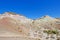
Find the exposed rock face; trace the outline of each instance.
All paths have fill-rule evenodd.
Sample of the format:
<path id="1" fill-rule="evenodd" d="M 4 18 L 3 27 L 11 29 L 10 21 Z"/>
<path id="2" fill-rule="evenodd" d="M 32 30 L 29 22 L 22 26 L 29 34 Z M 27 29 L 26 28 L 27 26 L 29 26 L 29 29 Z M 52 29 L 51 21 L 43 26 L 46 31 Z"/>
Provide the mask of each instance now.
<path id="1" fill-rule="evenodd" d="M 27 34 L 29 31 L 29 29 L 28 24 L 29 26 L 31 22 L 30 19 L 25 18 L 27 17 L 16 15 L 18 14 L 14 15 L 10 13 L 6 12 L 6 13 L 1 15 L 0 18 L 0 31 L 1 29 L 0 33 L 2 31 L 1 35 L 2 34 L 3 35 L 5 31 L 5 34 L 10 33 L 8 32 L 11 31 L 11 33 L 12 33 L 16 34 L 14 33 L 21 35 L 19 34 L 25 35 L 29 35 Z M 8 33 L 6 33 L 6 32 L 7 32 Z"/>
<path id="2" fill-rule="evenodd" d="M 21 15 L 16 14 L 9 12 L 5 12 L 5 13 L 0 15 L 0 35 L 18 35 L 27 36 L 34 37 L 38 38 L 43 38 L 43 39 L 42 40 L 44 39 L 43 37 L 46 35 L 47 35 L 47 34 L 43 32 L 43 31 L 47 29 L 47 30 L 60 30 L 60 19 L 58 18 L 53 18 L 49 16 L 44 16 L 40 18 L 35 20 L 29 19 Z M 51 35 L 50 34 L 50 36 L 51 36 Z M 46 37 L 47 37 L 48 36 L 46 36 Z M 55 40 L 55 39 L 54 38 L 54 40 Z M 59 31 L 59 32 L 60 32 L 60 31 Z"/>
<path id="3" fill-rule="evenodd" d="M 58 19 L 47 16 L 45 16 L 39 19 L 34 20 L 34 24 L 36 24 L 36 25 L 44 28 L 51 29 L 58 28 L 59 29 L 60 28 L 59 23 L 60 25 L 60 20 Z"/>

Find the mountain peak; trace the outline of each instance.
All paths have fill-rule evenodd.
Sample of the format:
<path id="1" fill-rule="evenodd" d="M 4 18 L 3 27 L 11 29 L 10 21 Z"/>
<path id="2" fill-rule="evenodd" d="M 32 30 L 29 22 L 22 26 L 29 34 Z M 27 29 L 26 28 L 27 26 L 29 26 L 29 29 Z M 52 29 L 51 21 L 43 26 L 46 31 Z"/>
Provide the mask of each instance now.
<path id="1" fill-rule="evenodd" d="M 46 15 L 41 18 L 50 19 L 54 19 L 54 18 L 48 15 Z"/>
<path id="2" fill-rule="evenodd" d="M 46 18 L 50 18 L 50 16 L 48 15 L 46 15 L 42 17 Z"/>
<path id="3" fill-rule="evenodd" d="M 16 13 L 12 12 L 6 12 L 3 14 L 7 14 L 18 15 Z"/>

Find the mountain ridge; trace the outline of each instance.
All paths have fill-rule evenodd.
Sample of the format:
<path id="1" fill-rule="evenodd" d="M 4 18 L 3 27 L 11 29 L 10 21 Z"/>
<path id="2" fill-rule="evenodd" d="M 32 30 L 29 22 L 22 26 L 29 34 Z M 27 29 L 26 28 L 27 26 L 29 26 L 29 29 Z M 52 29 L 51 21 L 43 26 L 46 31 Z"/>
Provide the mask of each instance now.
<path id="1" fill-rule="evenodd" d="M 29 36 L 29 37 L 34 37 L 35 38 L 36 37 L 36 38 L 41 38 L 42 37 L 43 39 L 45 38 L 43 38 L 44 36 L 46 37 L 49 37 L 44 35 L 48 35 L 48 34 L 44 33 L 44 30 L 52 30 L 53 31 L 53 30 L 58 30 L 60 32 L 59 30 L 60 30 L 60 19 L 59 18 L 54 18 L 47 15 L 47 16 L 44 16 L 38 19 L 33 20 L 33 19 L 30 19 L 26 17 L 25 16 L 19 15 L 18 14 L 12 14 L 8 12 L 5 12 L 5 14 L 2 14 L 0 15 L 0 35 L 12 35 L 15 34 L 15 35 L 21 35 L 21 36 Z M 53 37 L 54 35 L 52 35 Z M 56 34 L 55 34 L 56 35 Z M 51 36 L 51 35 L 50 36 Z M 56 37 L 56 36 L 55 37 Z"/>

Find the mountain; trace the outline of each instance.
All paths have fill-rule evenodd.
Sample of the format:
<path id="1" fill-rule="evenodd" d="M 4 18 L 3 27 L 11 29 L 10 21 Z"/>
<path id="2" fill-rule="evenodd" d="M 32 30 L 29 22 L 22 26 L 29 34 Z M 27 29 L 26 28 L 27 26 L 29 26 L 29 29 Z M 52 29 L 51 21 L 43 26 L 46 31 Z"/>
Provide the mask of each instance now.
<path id="1" fill-rule="evenodd" d="M 27 35 L 27 34 L 29 31 L 29 26 L 32 21 L 32 20 L 20 15 L 12 13 L 6 12 L 5 13 L 0 15 L 0 31 L 1 29 L 0 33 L 3 35 L 4 34 L 9 34 L 11 32 L 12 34 L 16 34 L 14 33 L 18 34 Z"/>
<path id="2" fill-rule="evenodd" d="M 34 19 L 30 19 L 22 15 L 17 14 L 10 12 L 5 12 L 4 14 L 0 14 L 0 35 L 17 35 L 24 36 L 35 37 L 39 38 L 42 37 L 44 39 L 43 37 L 45 36 L 43 31 L 46 30 L 58 30 L 60 33 L 59 29 L 60 31 L 60 18 L 54 18 L 47 15 L 40 18 L 33 20 Z M 46 34 L 46 33 L 45 32 L 45 34 Z M 47 36 L 46 35 L 46 37 L 47 37 Z"/>
<path id="3" fill-rule="evenodd" d="M 53 26 L 55 29 L 55 27 L 59 29 L 60 29 L 60 19 L 58 19 L 51 17 L 47 15 L 45 16 L 44 16 L 40 18 L 33 21 L 33 24 L 36 26 L 42 27 L 41 26 L 44 28 L 44 27 L 48 29 L 53 29 Z"/>

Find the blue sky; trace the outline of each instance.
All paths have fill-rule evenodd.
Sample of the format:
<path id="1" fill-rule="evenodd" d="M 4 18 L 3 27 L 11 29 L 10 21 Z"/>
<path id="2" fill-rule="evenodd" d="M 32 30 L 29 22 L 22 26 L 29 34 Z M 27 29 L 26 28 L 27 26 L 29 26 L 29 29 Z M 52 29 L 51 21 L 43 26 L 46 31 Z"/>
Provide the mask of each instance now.
<path id="1" fill-rule="evenodd" d="M 40 18 L 41 16 L 48 15 L 53 17 L 57 17 L 60 18 L 60 0 L 0 0 L 0 13 L 9 12 L 13 12 L 24 15 L 25 16 L 29 18 L 35 19 L 36 18 Z"/>

